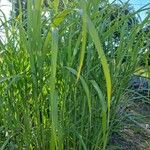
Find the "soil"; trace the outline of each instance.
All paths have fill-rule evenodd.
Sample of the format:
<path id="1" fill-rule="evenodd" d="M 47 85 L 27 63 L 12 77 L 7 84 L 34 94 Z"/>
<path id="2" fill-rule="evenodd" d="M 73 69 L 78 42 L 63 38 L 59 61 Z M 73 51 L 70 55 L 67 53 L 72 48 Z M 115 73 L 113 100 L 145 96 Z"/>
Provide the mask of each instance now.
<path id="1" fill-rule="evenodd" d="M 129 104 L 130 102 L 129 106 L 127 106 L 123 114 L 125 115 L 125 118 L 123 124 L 122 122 L 122 127 L 119 131 L 119 132 L 113 134 L 112 137 L 111 142 L 114 146 L 113 150 L 150 150 L 150 99 L 146 98 L 146 100 L 141 94 L 141 97 L 138 95 L 136 98 L 135 95 L 132 95 L 134 100 L 130 101 Z"/>

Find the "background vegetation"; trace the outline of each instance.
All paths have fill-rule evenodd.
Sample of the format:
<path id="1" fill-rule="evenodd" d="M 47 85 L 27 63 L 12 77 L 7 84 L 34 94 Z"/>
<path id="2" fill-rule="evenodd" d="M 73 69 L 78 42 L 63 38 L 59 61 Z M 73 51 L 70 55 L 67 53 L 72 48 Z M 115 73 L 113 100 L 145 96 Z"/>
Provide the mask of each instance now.
<path id="1" fill-rule="evenodd" d="M 125 126 L 135 124 L 140 126 L 140 130 L 134 126 L 138 132 L 142 129 L 149 135 L 149 127 L 148 117 L 143 118 L 143 115 L 132 114 L 128 111 L 128 107 L 133 108 L 133 103 L 135 99 L 140 106 L 149 106 L 149 90 L 147 84 L 150 76 L 149 59 L 149 43 L 150 29 L 149 31 L 150 13 L 142 22 L 138 16 L 139 12 L 150 9 L 147 7 L 143 7 L 136 11 L 131 10 L 128 3 L 123 3 L 119 5 L 111 4 L 107 1 L 91 0 L 70 1 L 66 0 L 44 1 L 40 0 L 32 1 L 29 0 L 25 1 L 16 1 L 13 6 L 12 15 L 9 20 L 1 20 L 5 33 L 6 41 L 0 41 L 0 115 L 0 141 L 1 149 L 26 149 L 77 150 L 119 149 L 119 143 L 115 144 L 115 138 L 123 137 L 120 131 Z M 137 92 L 137 86 L 131 82 L 134 74 L 142 72 L 147 77 L 142 84 L 138 80 L 138 88 L 146 88 L 146 93 L 141 93 Z M 145 126 L 141 126 L 141 121 Z"/>

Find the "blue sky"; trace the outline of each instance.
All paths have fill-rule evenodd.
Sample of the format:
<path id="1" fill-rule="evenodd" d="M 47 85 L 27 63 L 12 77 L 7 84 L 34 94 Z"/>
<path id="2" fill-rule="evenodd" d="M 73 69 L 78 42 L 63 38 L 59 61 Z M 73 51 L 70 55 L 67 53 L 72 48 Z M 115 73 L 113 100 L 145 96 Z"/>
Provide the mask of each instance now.
<path id="1" fill-rule="evenodd" d="M 133 4 L 135 7 L 139 8 L 139 7 L 144 5 L 148 3 L 150 3 L 150 0 L 130 0 L 130 2 L 129 3 Z M 122 2 L 126 2 L 127 0 L 122 0 Z M 115 0 L 110 0 L 111 2 Z M 117 0 L 116 0 L 117 1 Z M 118 1 L 119 1 L 119 0 Z"/>

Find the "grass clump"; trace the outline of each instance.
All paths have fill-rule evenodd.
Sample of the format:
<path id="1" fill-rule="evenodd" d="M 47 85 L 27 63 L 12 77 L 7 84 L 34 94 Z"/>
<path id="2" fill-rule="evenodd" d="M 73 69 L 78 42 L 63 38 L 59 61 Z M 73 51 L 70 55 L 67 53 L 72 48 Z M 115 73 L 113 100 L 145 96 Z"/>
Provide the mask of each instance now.
<path id="1" fill-rule="evenodd" d="M 33 1 L 27 0 L 26 11 L 22 8 L 22 2 L 18 0 L 19 9 L 19 13 L 17 17 L 12 17 L 9 21 L 5 20 L 1 20 L 5 33 L 6 41 L 0 43 L 1 52 L 0 71 L 0 119 L 0 138 L 1 149 L 49 149 L 53 150 L 74 149 L 85 150 L 89 149 L 98 150 L 106 149 L 110 148 L 110 138 L 112 134 L 118 127 L 120 123 L 118 120 L 118 113 L 122 105 L 122 101 L 126 101 L 125 93 L 130 78 L 139 67 L 143 55 L 140 54 L 140 50 L 144 47 L 146 37 L 139 34 L 145 25 L 149 23 L 149 14 L 141 23 L 135 15 L 144 10 L 146 8 L 142 8 L 135 12 L 128 11 L 128 4 L 114 5 L 107 2 L 93 1 L 61 1 L 57 0 L 52 2 L 47 0 L 46 7 L 42 0 Z"/>

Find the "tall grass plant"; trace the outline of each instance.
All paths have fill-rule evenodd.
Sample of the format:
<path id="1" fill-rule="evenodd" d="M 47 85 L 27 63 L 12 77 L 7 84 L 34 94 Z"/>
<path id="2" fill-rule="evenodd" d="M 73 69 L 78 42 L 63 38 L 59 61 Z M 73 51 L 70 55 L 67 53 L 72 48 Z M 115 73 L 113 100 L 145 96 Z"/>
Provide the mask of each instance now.
<path id="1" fill-rule="evenodd" d="M 5 31 L 6 42 L 0 42 L 0 92 L 0 141 L 1 149 L 33 149 L 68 150 L 72 149 L 87 150 L 104 150 L 109 148 L 109 141 L 110 137 L 117 127 L 117 114 L 121 106 L 121 102 L 126 100 L 125 94 L 129 79 L 135 72 L 142 57 L 139 53 L 143 46 L 143 37 L 137 37 L 139 32 L 149 21 L 149 15 L 141 22 L 135 23 L 129 28 L 128 23 L 129 19 L 145 9 L 144 7 L 135 12 L 117 17 L 111 22 L 109 18 L 112 12 L 112 6 L 108 3 L 103 3 L 104 7 L 99 12 L 99 7 L 102 2 L 98 0 L 62 1 L 58 0 L 52 1 L 48 1 L 48 8 L 45 8 L 42 0 L 33 1 L 27 0 L 27 15 L 26 19 L 21 18 L 23 13 L 20 2 L 19 15 L 8 20 L 1 21 Z M 120 38 L 117 43 L 114 39 L 114 35 L 117 32 Z M 122 9 L 126 8 L 126 4 L 122 4 Z"/>

